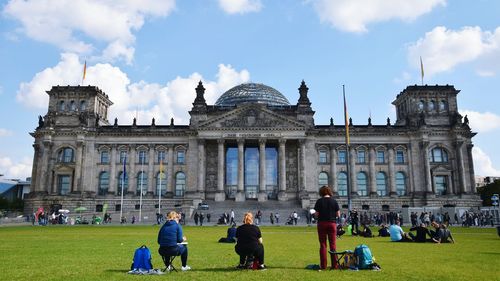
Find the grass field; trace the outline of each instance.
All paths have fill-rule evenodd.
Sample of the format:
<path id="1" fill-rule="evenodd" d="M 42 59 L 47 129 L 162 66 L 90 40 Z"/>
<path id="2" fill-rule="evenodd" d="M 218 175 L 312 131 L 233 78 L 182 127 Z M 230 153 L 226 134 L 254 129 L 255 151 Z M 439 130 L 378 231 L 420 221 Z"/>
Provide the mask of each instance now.
<path id="1" fill-rule="evenodd" d="M 356 245 L 366 243 L 370 248 L 383 271 L 314 271 L 305 269 L 306 264 L 319 264 L 318 244 L 315 227 L 262 227 L 268 271 L 240 271 L 233 269 L 238 261 L 233 244 L 217 244 L 219 238 L 225 236 L 226 228 L 214 226 L 202 227 L 183 227 L 189 242 L 189 256 L 188 263 L 193 269 L 188 272 L 176 272 L 163 275 L 147 276 L 138 276 L 125 274 L 130 266 L 134 250 L 143 243 L 149 246 L 153 255 L 153 265 L 157 268 L 164 267 L 157 251 L 156 239 L 159 226 L 60 226 L 38 227 L 24 226 L 22 227 L 0 227 L 0 280 L 164 280 L 168 279 L 183 280 L 383 280 L 500 280 L 500 240 L 495 229 L 451 228 L 457 244 L 442 244 L 392 243 L 386 238 L 374 238 L 344 237 L 338 241 L 338 250 L 353 249 Z M 180 268 L 180 259 L 175 259 L 176 266 Z"/>

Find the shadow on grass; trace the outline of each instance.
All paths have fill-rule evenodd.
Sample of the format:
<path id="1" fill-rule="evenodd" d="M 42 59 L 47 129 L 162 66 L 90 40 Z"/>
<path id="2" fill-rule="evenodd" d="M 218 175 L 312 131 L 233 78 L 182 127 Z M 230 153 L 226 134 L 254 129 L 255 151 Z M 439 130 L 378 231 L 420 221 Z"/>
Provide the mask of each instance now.
<path id="1" fill-rule="evenodd" d="M 252 271 L 254 270 L 246 269 L 238 269 L 234 267 L 222 267 L 218 268 L 206 268 L 194 269 L 191 271 L 210 272 L 229 272 L 233 271 L 234 272 L 239 272 Z M 306 268 L 302 267 L 284 267 L 275 266 L 271 267 L 267 267 L 267 269 L 286 269 L 288 270 L 293 269 L 295 270 L 299 269 L 301 270 Z M 260 270 L 256 270 L 254 271 L 258 271 Z"/>
<path id="2" fill-rule="evenodd" d="M 500 252 L 482 252 L 478 254 L 494 255 L 498 255 L 496 256 L 500 255 Z"/>

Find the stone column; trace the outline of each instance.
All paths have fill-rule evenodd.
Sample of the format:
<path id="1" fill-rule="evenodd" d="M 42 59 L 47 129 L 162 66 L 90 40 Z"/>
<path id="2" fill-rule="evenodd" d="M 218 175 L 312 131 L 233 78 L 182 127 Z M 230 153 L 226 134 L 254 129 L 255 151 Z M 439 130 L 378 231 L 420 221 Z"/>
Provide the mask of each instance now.
<path id="1" fill-rule="evenodd" d="M 388 149 L 389 165 L 389 173 L 388 177 L 389 181 L 389 187 L 390 193 L 388 194 L 392 197 L 397 197 L 396 185 L 395 180 L 395 168 L 394 161 L 395 163 L 394 154 L 394 148 L 391 144 Z"/>
<path id="2" fill-rule="evenodd" d="M 456 190 L 455 193 L 458 194 L 463 194 L 467 192 L 466 185 L 465 170 L 463 152 L 464 146 L 464 142 L 462 141 L 457 141 L 455 144 L 456 147 L 458 172 L 459 180 L 459 186 L 460 190 Z M 450 190 L 451 192 L 451 188 L 449 188 Z"/>
<path id="3" fill-rule="evenodd" d="M 224 139 L 218 139 L 218 160 L 217 164 L 218 164 L 217 186 L 217 191 L 215 195 L 215 201 L 225 201 L 224 183 L 225 167 L 225 154 Z"/>
<path id="4" fill-rule="evenodd" d="M 127 193 L 132 194 L 136 194 L 137 176 L 136 169 L 135 171 L 136 159 L 136 145 L 134 144 L 130 146 L 129 159 L 127 159 L 127 163 L 129 164 L 129 169 L 127 169 L 128 179 L 128 189 Z"/>
<path id="5" fill-rule="evenodd" d="M 48 191 L 46 192 L 51 193 L 53 192 L 51 187 L 52 187 L 50 183 L 51 182 L 50 178 L 52 177 L 52 174 L 49 168 L 50 156 L 52 149 L 52 142 L 50 141 L 44 141 L 43 144 L 43 150 L 41 170 L 40 185 L 40 190 L 43 191 Z"/>
<path id="6" fill-rule="evenodd" d="M 306 179 L 307 171 L 306 173 L 307 168 L 306 163 L 306 139 L 305 141 L 304 139 L 299 141 L 300 145 L 300 168 L 299 166 L 300 176 L 301 180 L 300 181 L 299 192 L 302 191 L 306 190 Z"/>
<path id="7" fill-rule="evenodd" d="M 258 201 L 267 201 L 266 184 L 266 140 L 264 139 L 259 139 L 259 186 Z"/>
<path id="8" fill-rule="evenodd" d="M 432 181 L 430 168 L 429 151 L 429 142 L 425 141 L 421 143 L 422 152 L 424 159 L 424 169 L 425 181 L 425 192 L 429 195 L 434 194 L 432 185 Z"/>
<path id="9" fill-rule="evenodd" d="M 376 156 L 375 147 L 370 145 L 369 150 L 369 193 L 370 197 L 374 197 L 378 196 L 377 192 L 376 179 L 376 167 L 375 169 Z"/>
<path id="10" fill-rule="evenodd" d="M 349 155 L 349 165 L 350 165 L 349 169 L 350 175 L 349 174 L 350 179 L 349 179 L 351 187 L 351 197 L 354 198 L 358 196 L 357 187 L 357 183 L 356 178 L 357 180 L 356 173 L 356 150 L 351 146 L 348 151 Z"/>
<path id="11" fill-rule="evenodd" d="M 76 144 L 77 148 L 76 147 L 75 164 L 75 168 L 74 179 L 72 188 L 71 192 L 74 193 L 80 192 L 81 194 L 84 190 L 83 189 L 81 177 L 81 173 L 83 162 L 82 163 L 83 149 L 83 141 L 81 141 L 77 140 Z"/>
<path id="12" fill-rule="evenodd" d="M 168 148 L 167 173 L 166 181 L 167 179 L 166 186 L 166 196 L 170 198 L 173 197 L 174 191 L 175 182 L 174 167 L 174 146 L 169 144 Z"/>
<path id="13" fill-rule="evenodd" d="M 467 160 L 469 167 L 469 173 L 468 173 L 470 177 L 469 180 L 469 189 L 467 185 L 465 187 L 465 192 L 468 193 L 475 193 L 476 191 L 475 185 L 474 166 L 472 154 L 473 145 L 471 144 L 467 144 L 466 148 L 467 150 Z"/>
<path id="14" fill-rule="evenodd" d="M 149 147 L 148 165 L 147 167 L 148 177 L 147 194 L 150 195 L 154 194 L 155 177 L 154 173 L 155 153 L 155 149 L 153 144 L 150 144 Z"/>
<path id="15" fill-rule="evenodd" d="M 239 139 L 237 140 L 238 146 L 238 181 L 237 192 L 234 200 L 240 202 L 245 201 L 244 182 L 244 141 L 243 139 Z"/>
<path id="16" fill-rule="evenodd" d="M 285 146 L 286 142 L 286 139 L 279 139 L 279 187 L 278 200 L 282 201 L 286 201 L 287 197 L 286 192 L 286 154 L 285 156 L 286 150 Z"/>
<path id="17" fill-rule="evenodd" d="M 40 176 L 39 177 L 40 170 L 40 166 L 37 164 L 43 161 L 40 158 L 40 145 L 36 143 L 32 145 L 34 149 L 33 163 L 31 179 L 31 182 L 30 193 L 35 193 L 39 191 L 41 191 Z"/>
<path id="18" fill-rule="evenodd" d="M 337 176 L 337 165 L 336 167 L 337 160 L 336 149 L 334 144 L 330 145 L 330 176 L 329 178 L 330 182 L 334 195 L 338 195 L 338 185 L 336 180 Z"/>
<path id="19" fill-rule="evenodd" d="M 108 191 L 109 194 L 114 194 L 116 193 L 117 181 L 117 176 L 118 176 L 116 171 L 117 159 L 117 147 L 114 143 L 111 148 L 110 167 L 110 183 Z"/>
<path id="20" fill-rule="evenodd" d="M 205 140 L 198 140 L 198 189 L 197 191 L 201 198 L 204 198 L 205 190 L 206 166 L 205 145 Z"/>

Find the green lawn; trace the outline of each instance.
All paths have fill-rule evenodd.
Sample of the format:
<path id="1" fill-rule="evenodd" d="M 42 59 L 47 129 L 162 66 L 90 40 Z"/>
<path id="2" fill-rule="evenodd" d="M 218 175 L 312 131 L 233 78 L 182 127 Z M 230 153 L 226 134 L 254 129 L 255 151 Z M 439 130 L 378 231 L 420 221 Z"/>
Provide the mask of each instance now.
<path id="1" fill-rule="evenodd" d="M 383 271 L 324 271 L 320 272 L 304 269 L 307 264 L 319 263 L 317 235 L 314 227 L 262 227 L 268 271 L 238 271 L 232 268 L 239 262 L 233 244 L 220 244 L 216 241 L 226 233 L 226 227 L 185 227 L 184 231 L 189 241 L 189 256 L 188 263 L 193 269 L 189 272 L 177 272 L 156 276 L 137 276 L 125 274 L 131 263 L 135 248 L 143 244 L 149 246 L 153 254 L 153 263 L 156 268 L 164 267 L 157 251 L 156 239 L 159 226 L 58 226 L 38 227 L 24 226 L 22 227 L 0 227 L 0 280 L 156 280 L 174 279 L 179 280 L 440 280 L 500 280 L 500 240 L 495 229 L 451 228 L 457 244 L 442 244 L 392 243 L 386 238 L 376 238 L 344 237 L 338 241 L 338 250 L 351 249 L 362 243 L 368 244 Z M 176 259 L 176 265 L 180 269 L 180 259 Z"/>

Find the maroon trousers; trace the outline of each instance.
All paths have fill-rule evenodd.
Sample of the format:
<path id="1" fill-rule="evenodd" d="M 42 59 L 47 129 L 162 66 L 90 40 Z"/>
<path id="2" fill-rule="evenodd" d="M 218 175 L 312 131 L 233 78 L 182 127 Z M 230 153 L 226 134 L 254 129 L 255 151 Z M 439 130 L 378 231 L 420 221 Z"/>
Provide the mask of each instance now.
<path id="1" fill-rule="evenodd" d="M 328 261 L 327 258 L 327 238 L 329 242 L 329 248 L 332 252 L 336 250 L 336 236 L 337 228 L 335 222 L 323 222 L 319 221 L 317 225 L 318 236 L 320 244 L 320 269 L 326 269 Z M 336 260 L 336 255 L 331 255 L 332 264 L 332 268 L 337 264 Z"/>

